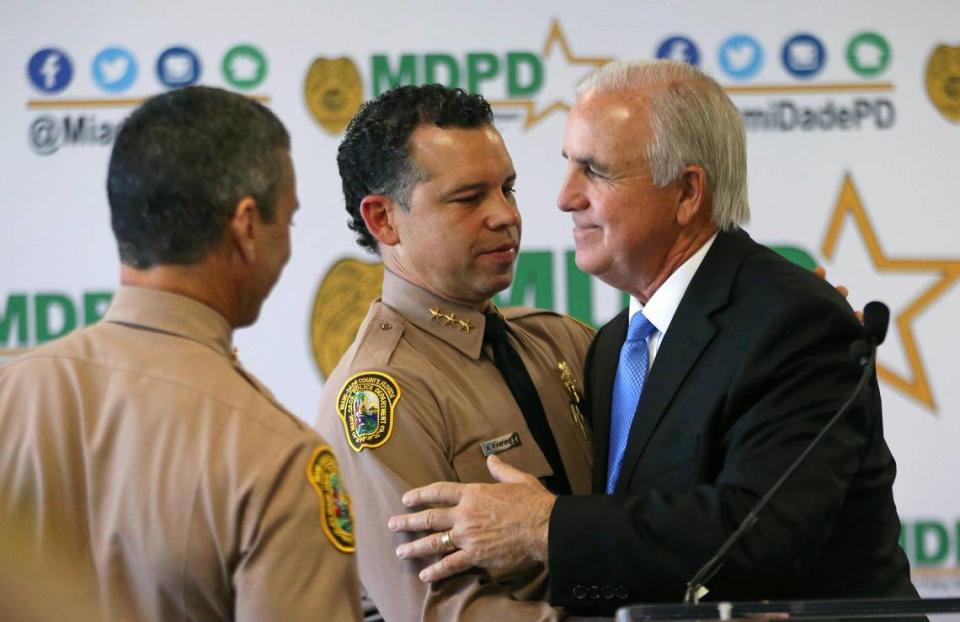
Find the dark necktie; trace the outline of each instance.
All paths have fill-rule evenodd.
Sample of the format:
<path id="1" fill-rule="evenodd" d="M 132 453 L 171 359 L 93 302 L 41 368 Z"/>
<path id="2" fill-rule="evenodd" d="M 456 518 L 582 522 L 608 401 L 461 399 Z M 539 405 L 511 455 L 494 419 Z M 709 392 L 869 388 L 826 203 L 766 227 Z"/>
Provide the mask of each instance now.
<path id="1" fill-rule="evenodd" d="M 517 403 L 536 442 L 548 461 L 555 475 L 547 478 L 545 483 L 552 492 L 560 494 L 569 494 L 571 490 L 560 455 L 535 386 L 518 353 L 508 341 L 506 323 L 497 313 L 487 313 L 485 322 L 484 341 L 492 346 L 494 362 L 508 386 Z"/>

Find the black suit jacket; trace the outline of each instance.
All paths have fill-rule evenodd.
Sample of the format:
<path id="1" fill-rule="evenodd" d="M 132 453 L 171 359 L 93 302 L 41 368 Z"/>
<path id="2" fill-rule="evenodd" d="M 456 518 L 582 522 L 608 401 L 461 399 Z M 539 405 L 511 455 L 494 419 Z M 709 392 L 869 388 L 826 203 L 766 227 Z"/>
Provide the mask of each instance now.
<path id="1" fill-rule="evenodd" d="M 579 611 L 602 613 L 634 601 L 681 601 L 686 582 L 715 551 L 853 391 L 860 371 L 849 355 L 850 344 L 862 336 L 862 328 L 844 299 L 826 283 L 751 240 L 743 230 L 720 233 L 691 282 L 664 337 L 646 381 L 631 430 L 616 493 L 603 495 L 607 469 L 611 397 L 616 368 L 628 321 L 626 310 L 600 330 L 587 356 L 586 403 L 594 425 L 594 495 L 560 497 L 549 520 L 549 562 L 551 602 Z M 875 377 L 861 397 L 787 482 L 710 583 L 710 600 L 915 596 L 905 555 L 898 545 L 900 525 L 892 495 L 896 466 L 883 437 L 879 394 Z"/>

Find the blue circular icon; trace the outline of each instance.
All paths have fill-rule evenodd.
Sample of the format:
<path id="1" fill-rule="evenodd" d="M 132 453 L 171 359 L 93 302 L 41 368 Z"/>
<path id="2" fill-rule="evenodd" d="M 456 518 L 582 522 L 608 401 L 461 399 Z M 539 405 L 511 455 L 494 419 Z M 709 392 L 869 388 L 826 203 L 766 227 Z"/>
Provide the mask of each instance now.
<path id="1" fill-rule="evenodd" d="M 191 50 L 185 47 L 177 46 L 166 49 L 157 60 L 156 69 L 158 78 L 165 85 L 171 88 L 177 88 L 189 86 L 196 83 L 199 79 L 201 71 L 201 65 L 198 56 Z"/>
<path id="2" fill-rule="evenodd" d="M 91 69 L 94 80 L 101 88 L 108 92 L 115 93 L 127 90 L 135 82 L 138 72 L 137 62 L 133 55 L 125 49 L 117 47 L 110 47 L 104 49 L 97 54 L 93 61 Z"/>
<path id="3" fill-rule="evenodd" d="M 736 34 L 726 39 L 719 48 L 718 57 L 719 64 L 723 71 L 734 79 L 745 80 L 754 77 L 759 71 L 763 64 L 763 49 L 755 39 L 745 34 Z"/>
<path id="4" fill-rule="evenodd" d="M 809 34 L 803 33 L 795 35 L 786 41 L 782 49 L 782 61 L 787 71 L 796 77 L 806 79 L 812 78 L 823 68 L 826 62 L 826 51 L 820 40 Z"/>
<path id="5" fill-rule="evenodd" d="M 681 36 L 672 36 L 661 43 L 656 52 L 657 59 L 670 59 L 684 62 L 693 66 L 698 66 L 700 61 L 700 53 L 696 45 L 691 39 Z"/>
<path id="6" fill-rule="evenodd" d="M 44 48 L 35 53 L 28 62 L 28 76 L 31 82 L 36 88 L 45 93 L 52 94 L 62 91 L 71 81 L 73 74 L 72 64 L 65 52 L 56 48 Z"/>

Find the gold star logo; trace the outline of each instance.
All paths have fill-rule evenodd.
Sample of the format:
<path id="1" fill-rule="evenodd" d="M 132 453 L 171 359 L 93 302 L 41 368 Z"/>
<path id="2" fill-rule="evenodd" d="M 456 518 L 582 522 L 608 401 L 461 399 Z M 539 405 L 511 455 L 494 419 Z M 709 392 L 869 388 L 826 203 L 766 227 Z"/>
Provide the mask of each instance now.
<path id="1" fill-rule="evenodd" d="M 553 19 L 542 52 L 542 58 L 549 58 L 553 55 L 555 48 L 559 47 L 564 59 L 569 66 L 587 66 L 596 69 L 612 61 L 614 58 L 579 56 L 573 53 L 557 19 Z M 556 100 L 538 110 L 535 100 L 521 100 L 500 100 L 488 102 L 494 107 L 510 107 L 523 109 L 526 114 L 523 124 L 523 129 L 529 129 L 554 112 L 569 112 L 571 105 L 562 99 Z"/>
<path id="2" fill-rule="evenodd" d="M 923 291 L 895 317 L 895 325 L 908 360 L 910 370 L 907 378 L 881 364 L 877 364 L 878 377 L 935 412 L 936 406 L 925 369 L 913 334 L 912 323 L 922 312 L 949 289 L 960 276 L 960 259 L 917 259 L 891 258 L 883 251 L 850 175 L 846 175 L 821 249 L 825 258 L 832 259 L 835 252 L 839 236 L 848 218 L 852 218 L 855 227 L 865 245 L 871 261 L 878 272 L 931 273 L 940 277 L 932 285 Z"/>

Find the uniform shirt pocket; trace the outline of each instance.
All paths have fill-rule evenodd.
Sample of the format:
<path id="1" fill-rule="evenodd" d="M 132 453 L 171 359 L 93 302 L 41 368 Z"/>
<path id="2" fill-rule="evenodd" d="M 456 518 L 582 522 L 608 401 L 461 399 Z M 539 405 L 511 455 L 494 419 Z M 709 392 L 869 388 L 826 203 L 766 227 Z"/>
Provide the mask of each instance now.
<path id="1" fill-rule="evenodd" d="M 496 454 L 501 459 L 516 468 L 539 478 L 543 478 L 552 475 L 552 469 L 541 451 L 533 442 L 526 439 L 525 435 L 521 435 L 521 441 L 519 445 L 504 450 Z M 464 448 L 453 457 L 453 467 L 460 482 L 469 483 L 495 483 L 486 466 L 486 459 L 481 450 L 481 440 Z M 491 436 L 488 440 L 491 440 L 497 436 Z"/>

